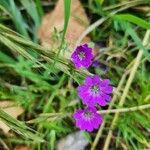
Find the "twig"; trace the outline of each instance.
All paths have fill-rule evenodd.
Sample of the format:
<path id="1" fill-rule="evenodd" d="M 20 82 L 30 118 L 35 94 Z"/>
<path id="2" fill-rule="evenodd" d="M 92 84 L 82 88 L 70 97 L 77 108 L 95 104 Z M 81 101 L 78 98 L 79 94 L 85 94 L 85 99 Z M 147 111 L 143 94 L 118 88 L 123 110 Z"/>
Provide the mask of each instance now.
<path id="1" fill-rule="evenodd" d="M 117 109 L 103 110 L 97 112 L 101 114 L 112 113 L 117 113 L 130 112 L 140 110 L 146 109 L 150 108 L 150 104 L 144 104 L 146 105 L 137 106 L 129 108 L 123 108 Z"/>
<path id="2" fill-rule="evenodd" d="M 138 67 L 140 63 L 140 61 L 143 55 L 143 50 L 139 50 L 139 52 L 138 53 L 134 64 L 129 77 L 126 85 L 121 98 L 119 103 L 119 107 L 122 107 L 123 103 L 124 105 L 125 99 L 129 90 L 130 86 L 132 82 Z M 108 149 L 112 135 L 113 130 L 115 126 L 115 124 L 119 116 L 119 112 L 118 111 L 115 115 L 109 130 L 104 146 L 103 150 L 108 150 Z M 143 45 L 146 45 L 148 41 L 150 33 L 150 30 L 148 30 L 145 35 L 143 42 Z"/>
<path id="3" fill-rule="evenodd" d="M 120 7 L 126 5 L 131 4 L 131 2 L 133 3 L 137 2 L 135 3 L 140 3 L 142 1 L 140 0 L 137 0 L 133 1 L 124 2 L 114 5 L 109 6 L 104 8 L 104 11 L 106 11 Z"/>

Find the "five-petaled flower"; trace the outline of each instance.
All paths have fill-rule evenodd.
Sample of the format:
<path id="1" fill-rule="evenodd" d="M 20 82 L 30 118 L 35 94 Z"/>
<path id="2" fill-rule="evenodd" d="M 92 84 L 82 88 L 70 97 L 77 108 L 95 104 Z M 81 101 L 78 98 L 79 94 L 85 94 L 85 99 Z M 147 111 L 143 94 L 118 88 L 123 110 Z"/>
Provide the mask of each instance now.
<path id="1" fill-rule="evenodd" d="M 83 103 L 87 105 L 88 106 L 84 109 L 80 109 L 75 112 L 73 116 L 73 117 L 76 121 L 76 126 L 82 130 L 86 130 L 90 132 L 99 127 L 99 126 L 103 121 L 103 119 L 101 115 L 97 113 L 97 111 L 95 107 L 98 103 L 100 106 L 104 106 L 108 103 L 107 102 L 111 100 L 111 98 L 110 94 L 112 93 L 113 89 L 113 88 L 110 84 L 110 80 L 108 79 L 100 79 L 98 75 L 93 75 L 95 76 L 87 76 L 83 85 L 81 85 L 77 88 L 78 94 L 78 96 L 82 99 Z M 77 69 L 82 68 L 88 68 L 91 64 L 94 67 L 98 67 L 100 66 L 100 62 L 98 61 L 94 61 L 93 64 L 92 63 L 92 60 L 94 56 L 92 52 L 92 48 L 91 48 L 87 46 L 89 45 L 85 44 L 77 47 L 71 56 L 71 59 Z M 101 71 L 105 71 L 105 68 L 101 68 L 104 70 Z"/>
<path id="2" fill-rule="evenodd" d="M 111 96 L 108 94 L 111 94 L 113 90 L 113 88 L 110 84 L 110 80 L 108 79 L 103 79 L 105 80 L 100 79 L 98 75 L 94 75 L 93 77 L 89 76 L 86 77 L 85 82 L 83 85 L 81 85 L 77 88 L 79 97 L 83 100 L 83 103 L 88 105 L 91 106 L 96 106 L 94 105 L 98 104 L 102 106 L 104 106 L 108 103 L 107 102 L 111 100 Z"/>
<path id="3" fill-rule="evenodd" d="M 92 52 L 92 48 L 88 47 L 88 45 L 86 44 L 82 45 L 81 45 L 77 47 L 71 56 L 71 59 L 74 63 L 76 68 L 78 69 L 82 67 L 83 68 L 87 68 L 92 64 L 92 60 L 94 56 Z"/>
<path id="4" fill-rule="evenodd" d="M 103 119 L 101 115 L 97 113 L 97 112 L 96 108 L 88 106 L 89 107 L 87 107 L 83 110 L 80 109 L 76 111 L 73 115 L 73 117 L 76 121 L 76 126 L 82 130 L 86 130 L 90 132 L 93 131 L 93 130 L 98 128 L 100 124 L 102 124 Z"/>

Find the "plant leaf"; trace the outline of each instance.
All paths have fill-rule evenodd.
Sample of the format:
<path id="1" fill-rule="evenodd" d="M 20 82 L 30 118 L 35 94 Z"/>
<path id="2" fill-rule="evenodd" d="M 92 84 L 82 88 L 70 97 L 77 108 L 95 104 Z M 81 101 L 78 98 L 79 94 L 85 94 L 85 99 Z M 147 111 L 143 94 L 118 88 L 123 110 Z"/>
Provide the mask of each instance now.
<path id="1" fill-rule="evenodd" d="M 150 22 L 148 22 L 144 20 L 143 19 L 138 17 L 134 15 L 128 14 L 121 14 L 117 15 L 114 15 L 113 17 L 114 19 L 127 21 L 135 24 L 141 27 L 146 29 L 150 29 Z"/>

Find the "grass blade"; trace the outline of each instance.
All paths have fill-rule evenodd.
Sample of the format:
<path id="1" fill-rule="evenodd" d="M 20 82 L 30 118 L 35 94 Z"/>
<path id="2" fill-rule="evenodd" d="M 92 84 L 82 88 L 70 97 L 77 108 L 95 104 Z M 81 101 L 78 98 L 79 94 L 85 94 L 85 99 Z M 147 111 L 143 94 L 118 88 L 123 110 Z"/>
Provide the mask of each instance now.
<path id="1" fill-rule="evenodd" d="M 143 50 L 145 57 L 149 58 L 147 59 L 150 60 L 150 55 L 148 51 L 145 47 L 145 45 L 144 47 L 140 39 L 135 31 L 134 31 L 130 25 L 129 25 L 127 29 L 128 34 L 130 35 L 138 47 L 142 50 Z"/>
<path id="2" fill-rule="evenodd" d="M 71 4 L 71 0 L 64 0 L 64 27 L 62 40 L 64 40 L 64 37 L 66 33 L 68 24 L 69 22 L 70 14 Z"/>
<path id="3" fill-rule="evenodd" d="M 117 15 L 114 15 L 113 17 L 114 19 L 127 21 L 135 24 L 141 27 L 146 29 L 150 29 L 150 22 L 148 22 L 144 20 L 143 19 L 138 17 L 134 15 L 128 14 L 121 14 Z"/>
<path id="4" fill-rule="evenodd" d="M 37 38 L 37 34 L 36 36 L 37 32 L 37 31 L 40 25 L 41 21 L 41 19 L 39 15 L 35 4 L 34 1 L 30 0 L 25 0 L 27 1 L 21 0 L 22 5 L 23 5 L 27 12 L 31 17 L 34 23 L 33 30 L 34 34 L 34 38 L 38 39 Z"/>
<path id="5" fill-rule="evenodd" d="M 44 140 L 36 135 L 37 134 L 35 134 L 30 131 L 35 131 L 24 124 L 24 123 L 19 121 L 16 119 L 12 117 L 6 113 L 1 109 L 0 110 L 0 117 L 12 130 L 22 136 L 23 138 L 33 140 L 33 141 L 36 140 L 38 142 L 43 142 Z"/>
<path id="6" fill-rule="evenodd" d="M 18 32 L 19 32 L 23 35 L 29 38 L 29 36 L 27 30 L 28 27 L 23 18 L 19 10 L 15 4 L 14 0 L 10 0 L 6 1 L 4 0 L 0 0 L 0 7 L 3 8 L 1 9 L 6 11 L 11 18 Z"/>

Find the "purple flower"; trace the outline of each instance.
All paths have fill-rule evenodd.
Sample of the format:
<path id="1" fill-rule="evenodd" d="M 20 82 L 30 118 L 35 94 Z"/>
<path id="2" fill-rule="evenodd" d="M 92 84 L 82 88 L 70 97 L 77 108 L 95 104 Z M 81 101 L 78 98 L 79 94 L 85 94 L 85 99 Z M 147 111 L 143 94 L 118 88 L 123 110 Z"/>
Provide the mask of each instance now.
<path id="1" fill-rule="evenodd" d="M 88 76 L 87 78 L 86 76 L 85 82 L 84 84 L 79 86 L 77 90 L 78 90 L 78 94 L 81 99 L 82 99 L 84 104 L 87 104 L 91 106 L 96 106 L 94 105 L 98 104 L 102 106 L 104 106 L 108 103 L 107 102 L 111 100 L 111 96 L 108 95 L 111 94 L 113 90 L 113 87 L 108 84 L 110 84 L 110 80 L 108 79 L 103 79 L 105 80 L 100 79 L 98 75 L 94 75 L 93 77 Z"/>
<path id="2" fill-rule="evenodd" d="M 94 62 L 93 60 L 92 67 L 96 68 L 100 68 L 102 73 L 105 74 L 107 70 L 107 67 L 105 65 L 101 64 L 101 62 L 97 60 L 95 60 Z"/>
<path id="3" fill-rule="evenodd" d="M 76 127 L 80 128 L 82 130 L 93 131 L 93 130 L 98 128 L 100 124 L 102 124 L 103 119 L 101 115 L 96 112 L 97 111 L 96 108 L 92 107 L 88 107 L 83 110 L 80 109 L 75 112 L 73 116 L 73 117 L 76 121 Z"/>
<path id="4" fill-rule="evenodd" d="M 106 66 L 102 66 L 104 67 L 101 67 L 101 71 L 103 72 L 104 75 L 107 71 L 107 70 Z"/>
<path id="5" fill-rule="evenodd" d="M 92 67 L 99 67 L 100 66 L 100 62 L 98 60 L 95 60 L 94 62 L 93 60 Z"/>
<path id="6" fill-rule="evenodd" d="M 92 60 L 94 56 L 93 56 L 92 52 L 92 48 L 88 47 L 88 45 L 86 44 L 82 45 L 81 45 L 77 47 L 71 56 L 71 59 L 74 63 L 76 68 L 78 69 L 82 67 L 88 68 L 92 63 Z"/>

